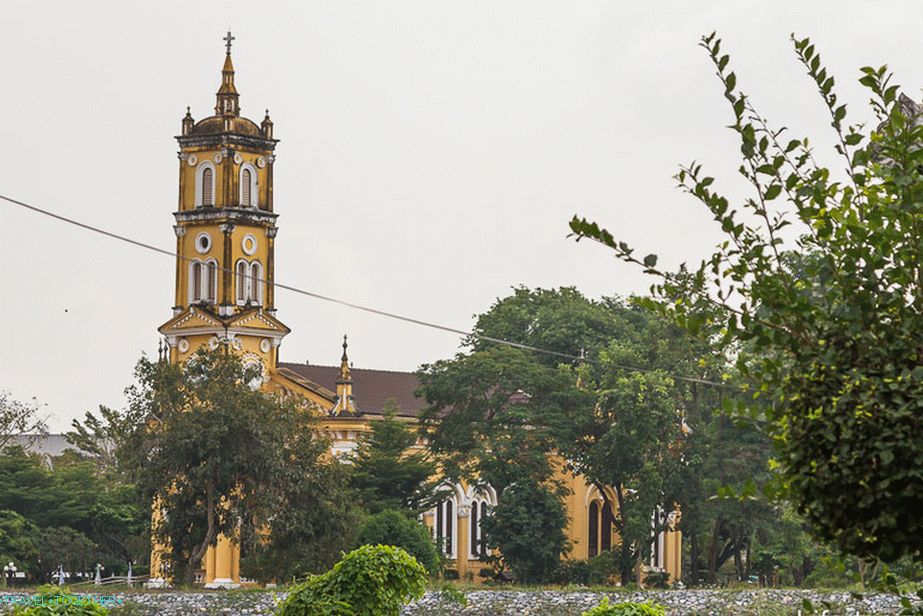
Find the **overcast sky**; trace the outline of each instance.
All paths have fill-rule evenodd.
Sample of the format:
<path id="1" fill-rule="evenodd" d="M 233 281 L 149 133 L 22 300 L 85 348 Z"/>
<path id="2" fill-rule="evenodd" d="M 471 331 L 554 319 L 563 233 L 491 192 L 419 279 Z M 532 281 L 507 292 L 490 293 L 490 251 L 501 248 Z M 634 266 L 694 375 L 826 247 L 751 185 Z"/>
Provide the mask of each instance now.
<path id="1" fill-rule="evenodd" d="M 734 194 L 740 189 L 730 115 L 698 36 L 718 29 L 742 86 L 771 121 L 830 144 L 826 112 L 791 50 L 790 31 L 813 37 L 857 120 L 869 119 L 857 68 L 888 63 L 907 92 L 919 100 L 923 77 L 919 3 L 811 2 L 372 2 L 46 2 L 4 0 L 0 26 L 0 193 L 173 250 L 172 214 L 177 204 L 177 133 L 187 104 L 197 120 L 212 113 L 224 50 L 221 38 L 230 26 L 235 36 L 234 58 L 243 114 L 258 121 L 270 107 L 278 139 L 275 186 L 277 281 L 359 303 L 463 329 L 513 286 L 575 286 L 590 296 L 644 292 L 650 283 L 638 270 L 618 264 L 603 248 L 569 240 L 567 222 L 575 212 L 598 220 L 645 252 L 657 252 L 667 266 L 703 258 L 718 236 L 704 209 L 674 188 L 676 165 L 697 158 Z M 0 389 L 46 404 L 56 431 L 99 404 L 119 406 L 140 353 L 156 354 L 157 327 L 172 315 L 174 263 L 169 259 L 0 203 Z M 350 353 L 356 367 L 408 370 L 457 352 L 459 338 L 278 291 L 278 317 L 293 329 L 281 348 L 282 360 L 334 365 L 343 333 L 350 334 Z"/>

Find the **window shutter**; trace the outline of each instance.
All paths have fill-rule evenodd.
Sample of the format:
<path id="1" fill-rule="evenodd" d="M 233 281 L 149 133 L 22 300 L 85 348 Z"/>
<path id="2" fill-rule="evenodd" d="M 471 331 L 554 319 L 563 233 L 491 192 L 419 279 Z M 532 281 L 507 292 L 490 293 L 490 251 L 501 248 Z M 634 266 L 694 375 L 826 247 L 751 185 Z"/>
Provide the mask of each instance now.
<path id="1" fill-rule="evenodd" d="M 207 264 L 207 286 L 206 297 L 209 302 L 215 302 L 217 293 L 217 270 L 216 263 L 212 261 Z"/>
<path id="2" fill-rule="evenodd" d="M 198 262 L 194 262 L 192 266 L 192 273 L 193 301 L 196 302 L 201 301 L 202 297 L 201 293 L 202 277 L 202 264 Z"/>
<path id="3" fill-rule="evenodd" d="M 247 287 L 246 275 L 247 267 L 245 262 L 239 262 L 237 266 L 237 300 L 241 303 L 245 302 L 246 298 L 245 290 Z"/>
<path id="4" fill-rule="evenodd" d="M 250 169 L 243 169 L 241 173 L 241 206 L 251 206 L 251 186 L 252 178 Z"/>
<path id="5" fill-rule="evenodd" d="M 213 172 L 211 168 L 207 167 L 203 170 L 202 177 L 202 206 L 210 206 L 214 205 L 213 198 Z"/>
<path id="6" fill-rule="evenodd" d="M 258 303 L 261 303 L 262 299 L 262 292 L 261 294 L 262 286 L 261 279 L 262 277 L 261 266 L 258 262 L 254 262 L 251 266 L 251 274 L 250 287 L 251 291 L 250 296 L 251 301 Z"/>

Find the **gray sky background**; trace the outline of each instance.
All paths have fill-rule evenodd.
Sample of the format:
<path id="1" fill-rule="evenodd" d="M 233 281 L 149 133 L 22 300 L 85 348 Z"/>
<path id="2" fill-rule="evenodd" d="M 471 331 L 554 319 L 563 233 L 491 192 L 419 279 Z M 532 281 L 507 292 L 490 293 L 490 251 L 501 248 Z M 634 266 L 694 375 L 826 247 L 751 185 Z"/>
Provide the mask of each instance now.
<path id="1" fill-rule="evenodd" d="M 236 37 L 234 56 L 243 114 L 258 121 L 269 106 L 280 142 L 275 173 L 275 209 L 280 214 L 276 278 L 280 282 L 463 329 L 513 286 L 576 286 L 590 296 L 644 292 L 651 282 L 598 247 L 569 240 L 567 222 L 575 212 L 598 220 L 643 252 L 657 252 L 668 267 L 703 258 L 719 235 L 703 208 L 674 188 L 676 164 L 698 159 L 732 195 L 742 195 L 728 108 L 698 37 L 717 28 L 743 87 L 768 119 L 824 146 L 831 143 L 827 113 L 792 52 L 791 31 L 813 37 L 856 121 L 869 120 L 865 90 L 856 83 L 860 65 L 888 63 L 907 92 L 919 101 L 922 79 L 920 2 L 394 2 L 44 2 L 4 0 L 0 26 L 0 193 L 172 250 L 177 184 L 176 136 L 187 104 L 197 120 L 212 113 L 228 26 Z M 33 396 L 46 405 L 56 431 L 99 404 L 119 406 L 140 352 L 156 353 L 157 327 L 172 315 L 173 261 L 0 203 L 0 386 L 22 400 Z M 282 344 L 282 360 L 336 364 L 341 335 L 348 331 L 355 366 L 407 370 L 456 353 L 459 338 L 278 291 L 278 316 L 294 330 Z"/>

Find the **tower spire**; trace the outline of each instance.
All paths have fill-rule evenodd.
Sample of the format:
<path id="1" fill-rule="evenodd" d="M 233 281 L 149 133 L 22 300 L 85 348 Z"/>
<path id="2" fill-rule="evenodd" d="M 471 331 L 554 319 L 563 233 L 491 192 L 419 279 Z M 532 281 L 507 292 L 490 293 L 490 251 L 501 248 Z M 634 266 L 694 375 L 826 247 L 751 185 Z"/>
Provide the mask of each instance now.
<path id="1" fill-rule="evenodd" d="M 359 412 L 357 408 L 353 394 L 353 384 L 347 349 L 348 345 L 347 337 L 344 333 L 343 342 L 343 353 L 341 359 L 341 363 L 339 377 L 336 382 L 337 388 L 337 394 L 336 403 L 331 412 L 334 415 L 355 415 Z"/>
<path id="2" fill-rule="evenodd" d="M 347 348 L 348 350 L 348 344 L 347 335 L 344 333 L 343 340 L 343 353 L 341 359 L 340 373 L 339 377 L 340 381 L 351 382 L 350 369 Z"/>
<path id="3" fill-rule="evenodd" d="M 216 96 L 217 98 L 215 110 L 215 115 L 232 116 L 239 116 L 239 96 L 234 81 L 235 73 L 231 53 L 232 42 L 236 39 L 229 30 L 227 34 L 223 39 L 226 43 L 226 55 L 222 71 L 222 77 L 220 86 Z"/>

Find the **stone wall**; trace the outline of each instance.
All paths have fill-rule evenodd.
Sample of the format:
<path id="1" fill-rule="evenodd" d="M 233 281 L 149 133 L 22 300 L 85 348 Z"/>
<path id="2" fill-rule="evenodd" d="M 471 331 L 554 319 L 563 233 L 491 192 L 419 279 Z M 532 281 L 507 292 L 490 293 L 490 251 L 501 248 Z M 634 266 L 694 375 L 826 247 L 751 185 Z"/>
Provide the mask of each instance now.
<path id="1" fill-rule="evenodd" d="M 419 602 L 404 609 L 405 616 L 534 616 L 577 616 L 609 595 L 612 602 L 631 601 L 653 601 L 665 606 L 670 616 L 688 615 L 705 616 L 733 615 L 776 616 L 800 615 L 802 600 L 808 598 L 821 615 L 824 601 L 830 603 L 827 615 L 898 614 L 900 610 L 897 596 L 870 593 L 859 601 L 846 592 L 827 592 L 788 590 L 754 590 L 734 591 L 712 590 L 680 590 L 601 593 L 595 592 L 478 590 L 466 593 L 469 605 L 465 608 L 444 601 L 438 593 L 429 593 Z M 115 595 L 125 601 L 125 607 L 111 609 L 112 616 L 122 613 L 132 616 L 180 616 L 208 614 L 245 615 L 271 615 L 275 605 L 285 597 L 285 592 L 259 591 L 224 591 L 202 592 L 151 591 Z M 0 614 L 6 609 L 0 605 Z"/>

